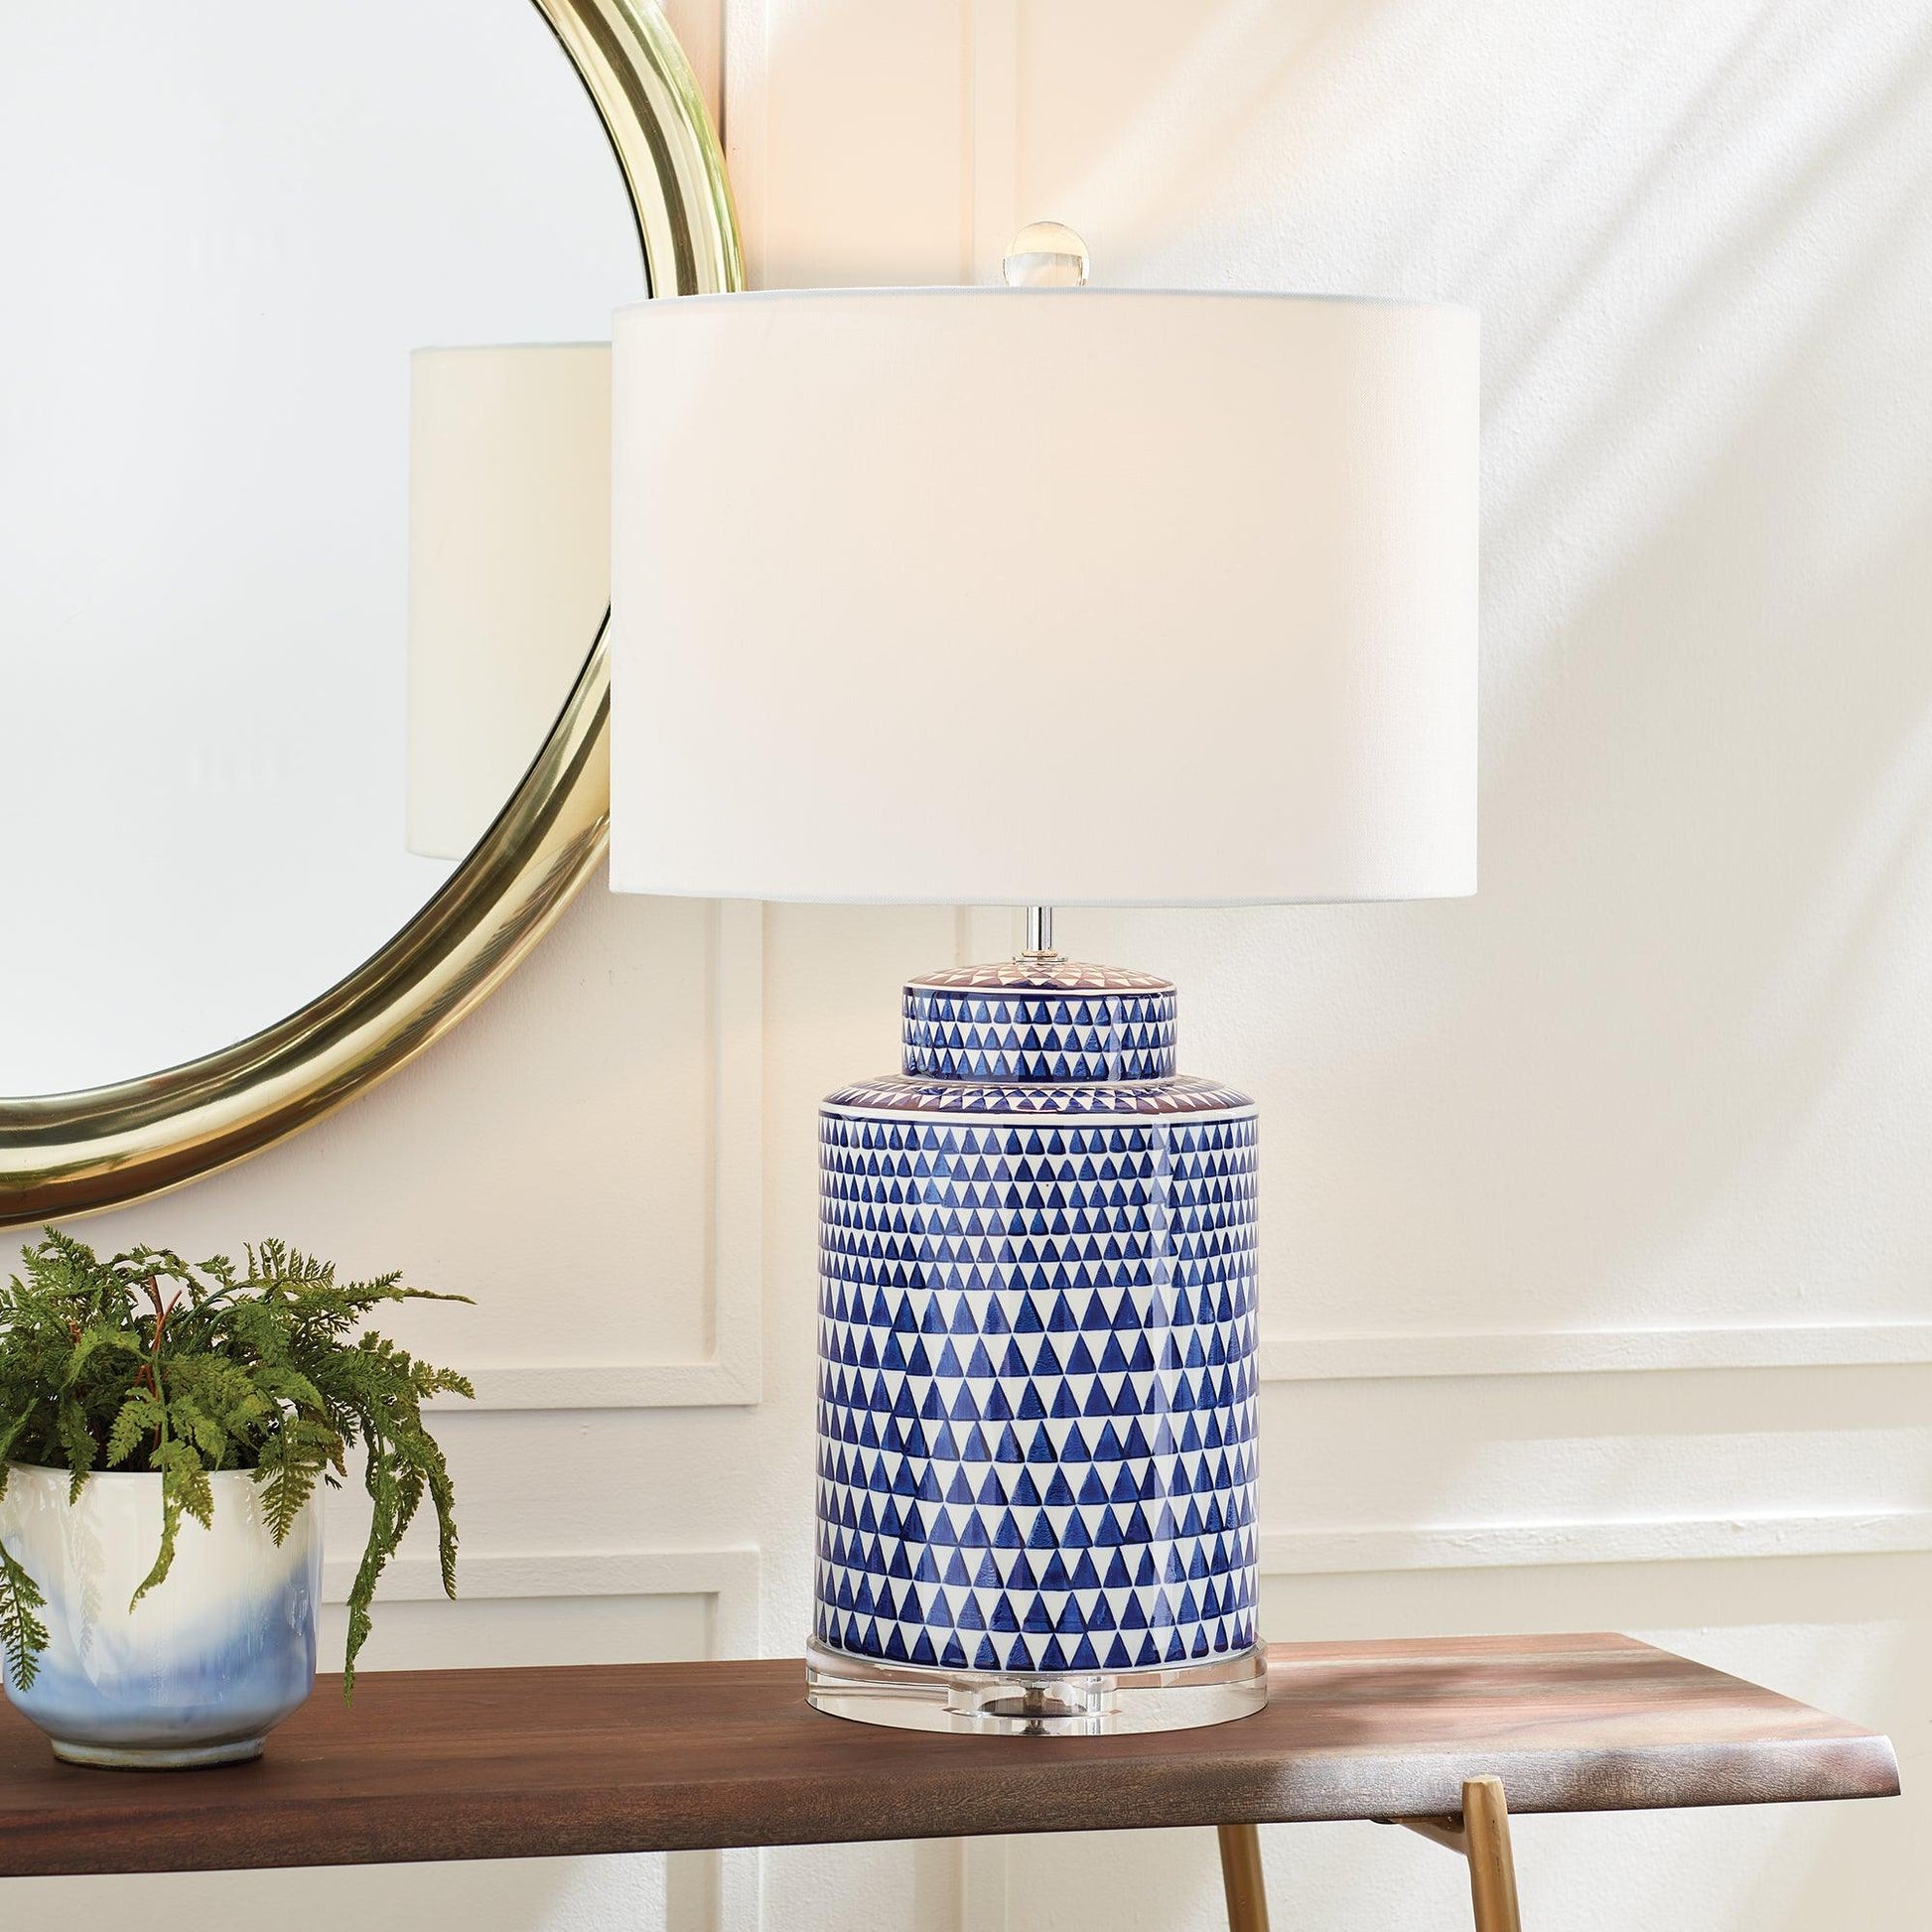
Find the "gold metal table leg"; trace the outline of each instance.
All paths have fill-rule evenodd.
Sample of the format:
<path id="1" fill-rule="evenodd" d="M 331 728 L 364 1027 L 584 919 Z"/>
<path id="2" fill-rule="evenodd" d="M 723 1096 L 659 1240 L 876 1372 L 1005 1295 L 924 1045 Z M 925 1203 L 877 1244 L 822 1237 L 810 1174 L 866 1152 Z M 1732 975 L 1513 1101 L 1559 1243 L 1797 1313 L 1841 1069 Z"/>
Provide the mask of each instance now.
<path id="1" fill-rule="evenodd" d="M 1389 1820 L 1463 1856 L 1468 1865 L 1475 1932 L 1522 1932 L 1507 1810 L 1501 1780 L 1490 1775 L 1465 1781 L 1462 1788 L 1462 1811 L 1459 1817 Z"/>
<path id="2" fill-rule="evenodd" d="M 1217 1828 L 1229 1932 L 1269 1932 L 1269 1919 L 1257 1828 L 1254 1824 L 1223 1824 Z"/>

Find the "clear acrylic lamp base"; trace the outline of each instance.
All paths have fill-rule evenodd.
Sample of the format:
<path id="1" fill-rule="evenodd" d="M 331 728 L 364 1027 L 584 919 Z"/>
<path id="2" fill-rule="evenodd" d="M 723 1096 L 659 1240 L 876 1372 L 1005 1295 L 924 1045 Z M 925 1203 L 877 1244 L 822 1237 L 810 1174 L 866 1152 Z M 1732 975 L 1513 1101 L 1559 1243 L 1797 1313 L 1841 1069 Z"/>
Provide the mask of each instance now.
<path id="1" fill-rule="evenodd" d="M 939 1669 L 887 1662 L 836 1651 L 813 1641 L 807 1648 L 807 1696 L 813 1708 L 830 1715 L 891 1727 L 1016 1735 L 1092 1735 L 1201 1727 L 1245 1717 L 1263 1708 L 1268 1697 L 1264 1646 L 1210 1661 L 1142 1670 L 1032 1675 Z"/>

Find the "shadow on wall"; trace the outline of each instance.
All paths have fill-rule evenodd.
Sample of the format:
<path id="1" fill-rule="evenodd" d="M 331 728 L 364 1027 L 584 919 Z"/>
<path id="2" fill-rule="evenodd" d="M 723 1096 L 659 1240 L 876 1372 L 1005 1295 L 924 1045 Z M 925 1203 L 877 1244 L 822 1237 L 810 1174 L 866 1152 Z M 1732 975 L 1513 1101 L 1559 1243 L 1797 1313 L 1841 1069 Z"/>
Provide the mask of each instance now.
<path id="1" fill-rule="evenodd" d="M 1917 1310 L 1915 1259 L 1932 1249 L 1932 1039 L 1919 991 L 1932 964 L 1932 665 L 1921 636 L 1931 593 L 1932 233 L 1923 192 L 1932 109 L 1932 41 L 1871 52 L 1849 19 L 1779 27 L 1790 9 L 1746 22 L 1675 81 L 1668 112 L 1643 96 L 1656 68 L 1635 56 L 1574 85 L 1561 125 L 1546 100 L 1449 183 L 1419 289 L 1479 303 L 1486 329 L 1482 889 L 1473 903 L 1189 917 L 1211 933 L 1144 919 L 1110 949 L 1124 957 L 1217 956 L 1192 982 L 1185 1057 L 1261 1088 L 1269 1142 L 1270 1325 L 1300 1328 L 1548 1327 L 1899 1315 Z M 1386 39 L 1401 16 L 1452 37 L 1448 11 L 1384 7 L 1326 27 L 1321 60 L 1347 69 L 1347 34 Z M 1455 118 L 1416 137 L 1439 161 L 1461 153 Z M 1259 281 L 1284 244 L 1257 239 Z"/>
<path id="2" fill-rule="evenodd" d="M 1266 1146 L 1265 1322 L 1274 1331 L 1527 1329 L 1921 1318 L 1932 1234 L 1932 37 L 1920 16 L 1876 22 L 1821 6 L 1209 6 L 1178 59 L 1149 6 L 1125 0 L 1117 16 L 1131 75 L 1044 88 L 1023 124 L 1023 194 L 1095 239 L 1100 280 L 1375 290 L 1475 302 L 1485 313 L 1482 887 L 1472 903 L 1169 917 L 1078 915 L 1078 948 L 1172 972 L 1185 988 L 1183 1061 L 1259 1091 Z M 1331 1523 L 1612 1517 L 1655 1506 L 1859 1511 L 1924 1506 L 1922 1368 L 1395 1385 L 1276 1391 L 1287 1518 Z M 1515 1628 L 1638 1627 L 1716 1663 L 1904 1729 L 1932 1690 L 1919 1660 L 1927 1558 L 1908 1555 L 1270 1579 L 1268 1627 L 1278 1635 Z M 1896 1807 L 1645 1821 L 1527 1828 L 1518 1836 L 1527 1897 L 1566 1898 L 1578 1925 L 1647 1897 L 1671 1923 L 1903 1924 Z M 1277 1836 L 1277 1893 L 1320 1923 L 1408 1923 L 1450 1890 L 1360 1895 L 1399 1852 L 1320 1832 Z M 1207 1923 L 1205 1864 L 1149 1905 Z M 1071 26 L 1028 25 L 1041 71 L 1076 60 Z M 1106 110 L 1131 107 L 1110 147 Z"/>

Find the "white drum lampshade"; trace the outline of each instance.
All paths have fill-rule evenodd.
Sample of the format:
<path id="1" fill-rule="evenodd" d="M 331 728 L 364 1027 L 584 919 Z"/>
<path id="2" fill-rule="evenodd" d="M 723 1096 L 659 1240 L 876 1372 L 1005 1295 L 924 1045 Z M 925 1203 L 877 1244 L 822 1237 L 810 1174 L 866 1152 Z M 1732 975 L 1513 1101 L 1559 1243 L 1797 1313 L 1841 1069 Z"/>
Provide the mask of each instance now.
<path id="1" fill-rule="evenodd" d="M 855 1081 L 821 1103 L 816 1542 L 806 1694 L 820 1711 L 876 1724 L 1025 1735 L 1182 1727 L 1240 1719 L 1268 1696 L 1258 1612 L 1258 1160 L 1254 1101 L 1177 1069 L 1175 987 L 1155 975 L 1067 960 L 1051 944 L 1052 905 L 1374 899 L 1470 894 L 1475 877 L 1477 325 L 1466 311 L 1372 301 L 1108 292 L 1075 287 L 702 296 L 621 312 L 614 341 L 613 887 L 744 898 L 1029 903 L 1029 945 L 1015 959 L 925 973 L 903 987 L 901 1072 Z M 1077 283 L 1085 247 L 1065 229 L 1032 228 L 1014 251 L 1019 269 Z"/>
<path id="2" fill-rule="evenodd" d="M 407 846 L 425 857 L 462 858 L 494 820 L 542 745 L 587 658 L 609 603 L 610 347 L 590 344 L 424 348 L 411 357 Z"/>
<path id="3" fill-rule="evenodd" d="M 1477 319 L 1464 309 L 1375 301 L 1101 290 L 941 290 L 726 294 L 622 310 L 615 343 L 613 886 L 623 890 L 784 899 L 1160 903 L 1401 898 L 1474 890 Z"/>

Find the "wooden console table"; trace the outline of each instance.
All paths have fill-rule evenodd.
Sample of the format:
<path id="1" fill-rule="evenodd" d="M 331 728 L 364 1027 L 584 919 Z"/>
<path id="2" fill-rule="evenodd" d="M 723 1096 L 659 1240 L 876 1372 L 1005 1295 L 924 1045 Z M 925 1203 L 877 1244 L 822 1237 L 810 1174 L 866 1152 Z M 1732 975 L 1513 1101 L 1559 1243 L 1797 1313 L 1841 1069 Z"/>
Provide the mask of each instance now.
<path id="1" fill-rule="evenodd" d="M 1513 1932 L 1519 1926 L 1508 1815 L 1880 1797 L 1897 1793 L 1896 1759 L 1885 1737 L 1626 1637 L 1593 1635 L 1276 1646 L 1271 1652 L 1271 1705 L 1260 1715 L 1208 1729 L 1140 1736 L 1035 1739 L 913 1733 L 851 1724 L 809 1711 L 798 1661 L 366 1674 L 348 1711 L 330 1678 L 253 1764 L 188 1772 L 112 1772 L 62 1766 L 22 1719 L 0 1713 L 0 1875 L 242 1868 L 725 1848 L 944 1836 L 1204 1825 L 1218 1827 L 1231 1927 L 1266 1932 L 1257 1824 L 1369 1819 L 1405 1825 L 1466 1856 L 1478 1932 Z"/>

